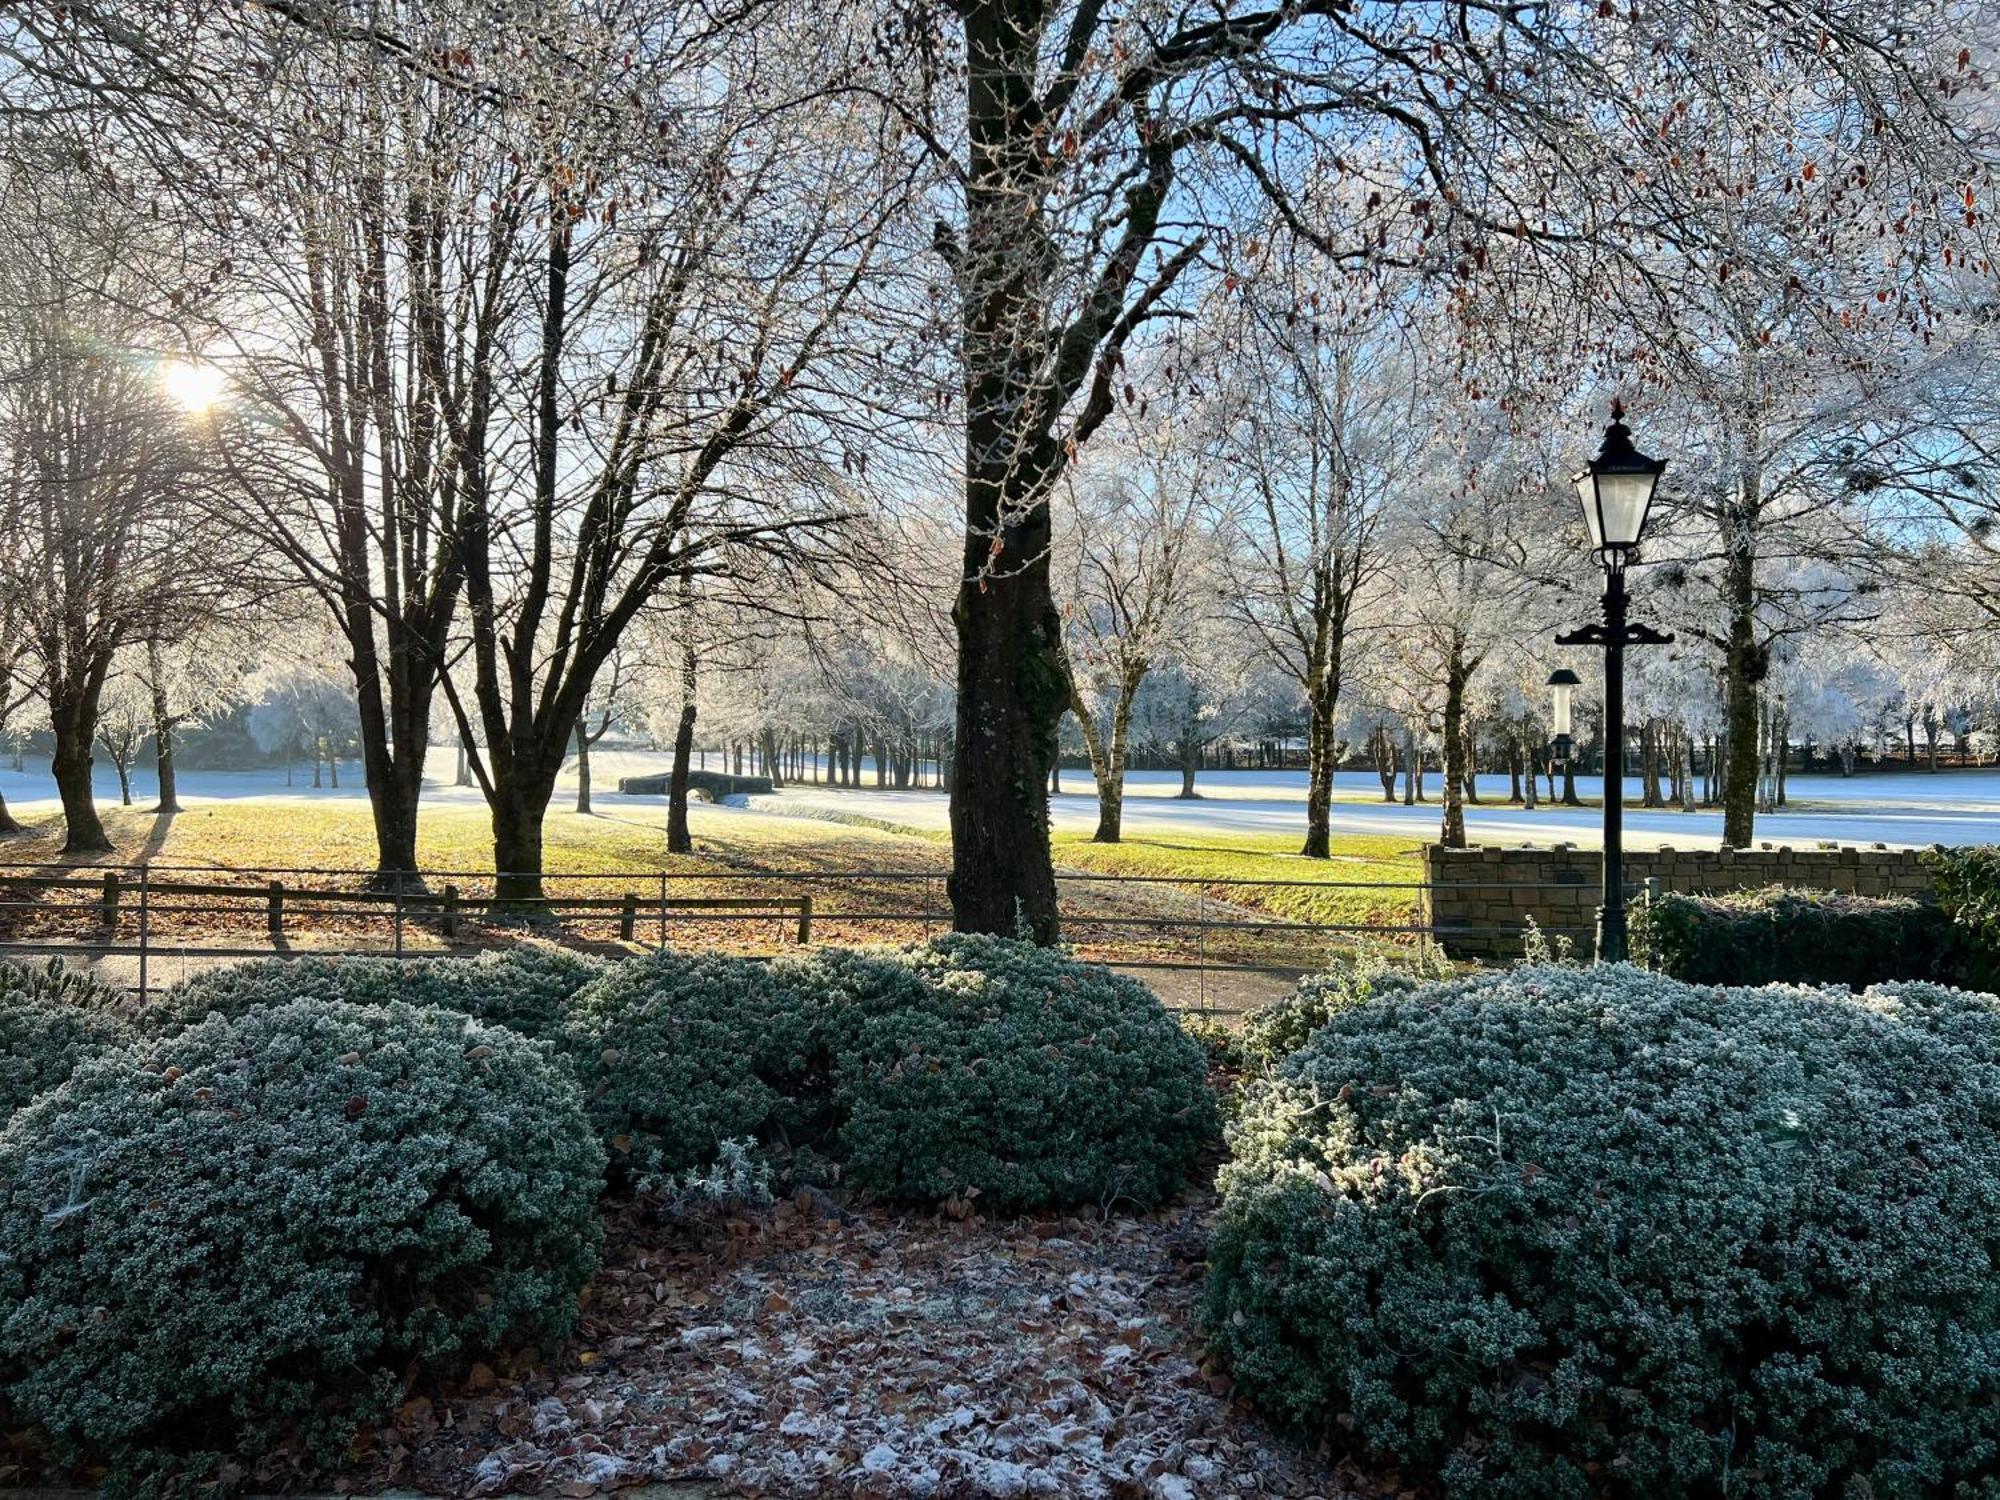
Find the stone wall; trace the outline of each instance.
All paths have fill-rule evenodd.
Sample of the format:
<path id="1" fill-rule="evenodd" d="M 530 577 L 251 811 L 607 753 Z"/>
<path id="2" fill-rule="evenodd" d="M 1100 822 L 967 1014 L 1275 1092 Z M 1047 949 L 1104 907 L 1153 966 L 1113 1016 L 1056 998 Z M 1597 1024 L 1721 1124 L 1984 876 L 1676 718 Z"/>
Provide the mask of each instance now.
<path id="1" fill-rule="evenodd" d="M 1448 849 L 1432 844 L 1424 850 L 1423 920 L 1449 956 L 1480 959 L 1518 958 L 1527 921 L 1531 916 L 1547 935 L 1570 937 L 1579 954 L 1588 954 L 1594 942 L 1595 914 L 1600 901 L 1601 855 L 1566 844 L 1547 847 Z M 1754 850 L 1628 850 L 1624 858 L 1629 900 L 1637 900 L 1651 879 L 1663 890 L 1711 894 L 1777 884 L 1874 896 L 1926 896 L 1932 886 L 1919 861 L 1919 851 L 1876 848 L 1801 849 L 1765 846 Z"/>

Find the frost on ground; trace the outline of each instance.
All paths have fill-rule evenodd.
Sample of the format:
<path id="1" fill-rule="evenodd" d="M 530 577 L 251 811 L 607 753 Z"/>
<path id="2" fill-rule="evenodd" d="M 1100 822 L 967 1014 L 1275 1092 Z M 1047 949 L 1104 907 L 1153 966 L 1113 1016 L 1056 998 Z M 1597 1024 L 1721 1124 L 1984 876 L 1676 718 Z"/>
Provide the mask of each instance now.
<path id="1" fill-rule="evenodd" d="M 720 1493 L 781 1496 L 1091 1497 L 1338 1496 L 1396 1494 L 1289 1444 L 1231 1402 L 1227 1378 L 1203 1369 L 1193 1313 L 1201 1282 L 1208 1202 L 1142 1218 L 1027 1220 L 992 1225 L 967 1216 L 850 1215 L 803 1200 L 698 1225 L 649 1226 L 628 1210 L 612 1214 L 604 1269 L 590 1287 L 580 1341 L 548 1368 L 509 1381 L 482 1365 L 463 1384 L 406 1402 L 394 1426 L 369 1434 L 340 1488 L 367 1491 L 394 1484 L 450 1494 L 553 1493 L 576 1495 L 680 1478 L 714 1481 Z"/>

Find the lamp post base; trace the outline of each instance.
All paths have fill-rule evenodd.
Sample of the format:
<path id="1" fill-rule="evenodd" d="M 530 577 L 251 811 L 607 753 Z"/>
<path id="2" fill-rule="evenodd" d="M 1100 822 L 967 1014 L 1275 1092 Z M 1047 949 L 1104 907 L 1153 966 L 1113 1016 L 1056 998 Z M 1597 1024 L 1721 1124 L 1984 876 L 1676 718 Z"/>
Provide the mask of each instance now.
<path id="1" fill-rule="evenodd" d="M 1596 944 L 1598 961 L 1606 963 L 1626 962 L 1628 954 L 1627 913 L 1622 901 L 1615 904 L 1608 903 L 1597 908 Z"/>

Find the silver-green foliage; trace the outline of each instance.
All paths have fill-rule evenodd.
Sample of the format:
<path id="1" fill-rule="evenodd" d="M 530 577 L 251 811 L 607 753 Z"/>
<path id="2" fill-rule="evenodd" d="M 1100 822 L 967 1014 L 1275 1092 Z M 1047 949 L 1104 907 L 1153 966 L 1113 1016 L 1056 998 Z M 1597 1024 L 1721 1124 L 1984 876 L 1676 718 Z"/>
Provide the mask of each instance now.
<path id="1" fill-rule="evenodd" d="M 848 1181 L 886 1196 L 930 1200 L 975 1188 L 982 1206 L 1021 1209 L 1123 1200 L 1152 1205 L 1170 1195 L 1219 1126 L 1203 1053 L 1145 986 L 1109 970 L 1023 941 L 955 934 L 879 959 L 849 959 L 850 967 L 887 963 L 891 970 L 873 979 L 857 967 L 838 989 L 847 996 L 833 1018 L 834 1097 Z"/>
<path id="2" fill-rule="evenodd" d="M 56 958 L 41 966 L 0 961 L 0 1122 L 43 1092 L 65 1081 L 79 1064 L 133 1040 L 131 1029 L 110 1009 L 118 995 L 85 974 L 67 968 Z"/>
<path id="3" fill-rule="evenodd" d="M 1706 1495 L 1942 1495 L 2000 1469 L 2000 999 L 1921 985 L 1887 985 L 1865 992 L 1695 987 L 1621 967 L 1520 970 L 1390 995 L 1341 1011 L 1250 1100 L 1233 1129 L 1212 1253 L 1206 1320 L 1242 1391 L 1284 1422 L 1386 1454 L 1462 1496 Z"/>
<path id="4" fill-rule="evenodd" d="M 42 1425 L 71 1451 L 108 1457 L 123 1480 L 236 1450 L 258 1451 L 288 1430 L 320 1450 L 336 1452 L 372 1399 L 394 1388 L 411 1361 L 459 1359 L 502 1344 L 562 1336 L 574 1323 L 578 1291 L 596 1264 L 603 1157 L 574 1084 L 541 1045 L 444 1009 L 305 1000 L 207 1020 L 174 1036 L 84 1063 L 66 1084 L 15 1115 L 0 1138 L 0 1372 L 15 1416 Z"/>
<path id="5" fill-rule="evenodd" d="M 1243 1024 L 1240 1047 L 1245 1063 L 1256 1071 L 1269 1071 L 1310 1040 L 1312 1035 L 1340 1012 L 1376 995 L 1407 992 L 1424 981 L 1417 972 L 1406 969 L 1341 963 L 1321 973 L 1304 977 L 1290 994 L 1250 1015 Z"/>
<path id="6" fill-rule="evenodd" d="M 530 940 L 473 958 L 429 958 L 405 961 L 367 956 L 270 958 L 203 971 L 172 987 L 137 1019 L 144 1028 L 167 1033 L 215 1013 L 234 1018 L 258 1007 L 304 998 L 342 1000 L 358 1004 L 402 1003 L 445 1007 L 540 1039 L 558 1036 L 570 997 L 608 971 L 606 963 L 550 943 Z"/>
<path id="7" fill-rule="evenodd" d="M 767 1142 L 805 1129 L 824 1088 L 815 1065 L 821 1037 L 814 995 L 776 981 L 768 966 L 738 957 L 667 952 L 631 958 L 575 995 L 564 1036 L 592 1113 L 620 1176 L 656 1178 L 697 1171 L 716 1161 L 725 1141 L 746 1137 Z"/>

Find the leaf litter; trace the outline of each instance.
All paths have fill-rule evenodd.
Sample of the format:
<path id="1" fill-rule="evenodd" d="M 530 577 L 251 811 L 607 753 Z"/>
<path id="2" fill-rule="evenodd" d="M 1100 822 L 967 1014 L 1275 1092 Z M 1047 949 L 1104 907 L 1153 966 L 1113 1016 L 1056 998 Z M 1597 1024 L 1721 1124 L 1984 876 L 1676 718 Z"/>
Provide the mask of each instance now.
<path id="1" fill-rule="evenodd" d="M 581 1496 L 670 1481 L 704 1481 L 722 1495 L 1183 1500 L 1206 1496 L 1385 1497 L 1415 1492 L 1293 1444 L 1233 1400 L 1228 1376 L 1204 1364 L 1196 1319 L 1212 1195 L 1153 1214 L 985 1220 L 961 1201 L 932 1216 L 846 1208 L 817 1192 L 771 1206 L 663 1222 L 628 1204 L 610 1208 L 605 1265 L 588 1288 L 577 1340 L 548 1358 L 499 1369 L 477 1364 L 464 1379 L 405 1400 L 392 1425 L 363 1434 L 352 1467 L 321 1481 L 348 1493 L 394 1486 L 467 1496 L 527 1493 Z"/>

